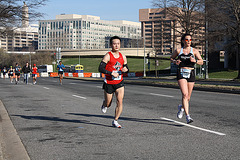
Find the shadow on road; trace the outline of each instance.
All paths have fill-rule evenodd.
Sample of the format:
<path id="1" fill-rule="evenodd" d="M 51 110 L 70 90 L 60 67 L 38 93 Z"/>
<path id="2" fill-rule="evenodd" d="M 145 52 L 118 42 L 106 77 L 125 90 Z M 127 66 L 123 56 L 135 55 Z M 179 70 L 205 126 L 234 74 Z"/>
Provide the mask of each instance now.
<path id="1" fill-rule="evenodd" d="M 161 119 L 146 119 L 136 118 L 124 117 L 120 117 L 119 120 L 130 121 L 145 123 L 157 124 L 168 125 L 180 127 L 181 127 L 185 126 L 183 125 L 170 124 L 169 121 Z M 66 114 L 79 116 L 88 117 L 96 117 L 101 118 L 114 119 L 114 117 L 113 116 L 105 115 L 88 114 L 74 113 L 66 113 Z M 163 122 L 169 122 L 167 123 L 161 123 Z"/>
<path id="2" fill-rule="evenodd" d="M 89 121 L 90 120 L 83 120 L 69 119 L 65 119 L 57 117 L 39 116 L 35 116 L 17 115 L 11 115 L 13 116 L 20 117 L 26 119 L 33 120 L 37 120 L 54 121 L 63 122 L 74 123 L 78 123 L 94 125 L 102 126 L 107 127 L 112 127 L 112 126 L 101 124 Z M 122 117 L 118 120 L 131 121 L 143 123 L 157 124 L 166 125 L 174 126 L 179 127 L 183 127 L 183 125 L 180 125 L 169 123 L 170 122 L 162 119 L 148 119 L 134 118 L 126 117 Z M 114 117 L 113 116 L 105 115 L 87 114 L 75 113 L 67 113 L 65 114 L 78 116 L 85 117 L 94 117 L 110 119 L 114 119 Z"/>

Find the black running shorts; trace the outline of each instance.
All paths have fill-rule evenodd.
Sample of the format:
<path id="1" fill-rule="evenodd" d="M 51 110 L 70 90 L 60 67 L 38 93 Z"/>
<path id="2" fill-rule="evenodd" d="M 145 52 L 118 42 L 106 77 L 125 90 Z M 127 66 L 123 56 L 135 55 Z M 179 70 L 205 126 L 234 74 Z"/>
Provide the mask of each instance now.
<path id="1" fill-rule="evenodd" d="M 184 79 L 186 79 L 188 83 L 189 82 L 195 82 L 195 74 L 194 69 L 192 70 L 190 74 L 190 78 L 185 78 L 181 75 L 180 70 L 181 69 L 177 69 L 177 80 Z"/>
<path id="2" fill-rule="evenodd" d="M 20 73 L 15 73 L 16 76 L 20 76 Z"/>
<path id="3" fill-rule="evenodd" d="M 63 71 L 58 71 L 58 74 L 63 74 Z"/>
<path id="4" fill-rule="evenodd" d="M 108 84 L 104 82 L 103 84 L 103 88 L 108 94 L 112 94 L 113 93 L 119 88 L 124 87 L 124 83 L 122 80 L 120 83 L 116 84 Z"/>

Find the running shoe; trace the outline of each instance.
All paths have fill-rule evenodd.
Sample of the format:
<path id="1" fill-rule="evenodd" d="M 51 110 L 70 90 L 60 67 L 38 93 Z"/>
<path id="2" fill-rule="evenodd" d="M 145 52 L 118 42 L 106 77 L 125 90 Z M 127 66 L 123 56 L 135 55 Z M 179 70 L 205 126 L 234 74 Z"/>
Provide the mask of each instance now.
<path id="1" fill-rule="evenodd" d="M 102 104 L 101 111 L 104 113 L 106 113 L 108 108 L 103 106 Z"/>
<path id="2" fill-rule="evenodd" d="M 113 120 L 112 123 L 113 127 L 120 128 L 121 128 L 123 127 L 119 124 L 118 123 L 116 120 Z"/>
<path id="3" fill-rule="evenodd" d="M 191 115 L 187 115 L 186 118 L 187 124 L 194 122 L 193 121 L 193 119 L 189 116 Z"/>
<path id="4" fill-rule="evenodd" d="M 180 103 L 178 106 L 178 111 L 177 116 L 180 120 L 182 118 L 184 113 L 184 109 Z"/>

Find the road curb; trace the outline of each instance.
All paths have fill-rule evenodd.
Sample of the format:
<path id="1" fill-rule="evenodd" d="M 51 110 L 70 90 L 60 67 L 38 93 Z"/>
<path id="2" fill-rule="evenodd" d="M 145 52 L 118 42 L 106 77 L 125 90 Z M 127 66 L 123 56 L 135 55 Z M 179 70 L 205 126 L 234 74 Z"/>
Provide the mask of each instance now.
<path id="1" fill-rule="evenodd" d="M 30 158 L 20 138 L 17 133 L 15 128 L 1 100 L 0 101 L 0 136 L 1 134 L 0 141 L 0 153 L 2 153 L 2 156 L 0 156 L 0 160 L 1 160 L 1 157 L 4 160 L 30 160 Z"/>

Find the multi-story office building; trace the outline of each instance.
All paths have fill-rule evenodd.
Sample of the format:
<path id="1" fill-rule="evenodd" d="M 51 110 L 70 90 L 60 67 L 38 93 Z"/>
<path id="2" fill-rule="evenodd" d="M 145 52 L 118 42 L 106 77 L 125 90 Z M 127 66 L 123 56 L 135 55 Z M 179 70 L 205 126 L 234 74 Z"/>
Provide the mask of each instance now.
<path id="1" fill-rule="evenodd" d="M 131 39 L 140 39 L 141 35 L 141 25 L 139 22 L 123 21 L 125 20 L 116 21 L 112 21 L 100 20 L 100 17 L 96 16 L 86 15 L 80 15 L 72 14 L 68 15 L 57 15 L 55 20 L 39 20 L 39 35 L 38 50 L 51 50 L 59 48 L 63 50 L 67 50 L 90 49 L 102 49 L 107 47 L 110 39 L 106 37 L 118 36 L 122 38 Z"/>
<path id="2" fill-rule="evenodd" d="M 179 22 L 177 18 L 169 14 L 167 14 L 166 10 L 163 8 L 157 8 L 153 9 L 140 9 L 139 12 L 139 21 L 141 22 L 142 32 L 142 37 L 145 37 L 145 46 L 148 48 L 154 48 L 157 53 L 160 54 L 171 54 L 173 50 L 180 46 L 181 33 L 184 31 Z M 204 38 L 204 26 L 198 29 L 194 34 L 194 39 L 195 41 L 196 39 L 198 44 L 199 40 Z M 194 47 L 198 48 L 201 53 L 203 48 L 204 43 L 203 45 L 198 45 Z"/>
<path id="3" fill-rule="evenodd" d="M 0 48 L 5 49 L 3 50 L 11 52 L 18 51 L 26 51 L 30 52 L 36 49 L 37 49 L 38 33 L 38 25 L 29 25 L 28 14 L 28 8 L 25 2 L 22 10 L 23 16 L 21 29 L 16 27 L 11 29 L 11 31 L 8 31 L 6 35 L 6 36 L 0 38 Z"/>

